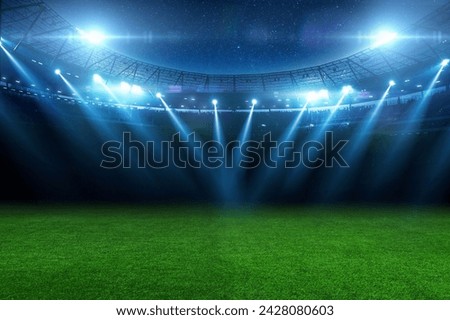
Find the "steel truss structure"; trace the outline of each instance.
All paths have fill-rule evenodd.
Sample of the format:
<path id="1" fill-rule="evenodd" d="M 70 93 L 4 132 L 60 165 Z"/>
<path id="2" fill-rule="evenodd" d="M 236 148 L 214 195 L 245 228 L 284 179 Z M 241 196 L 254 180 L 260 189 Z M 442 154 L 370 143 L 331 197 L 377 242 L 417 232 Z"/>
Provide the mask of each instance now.
<path id="1" fill-rule="evenodd" d="M 257 74 L 240 74 L 232 75 L 199 73 L 167 68 L 137 60 L 102 46 L 95 46 L 77 37 L 78 30 L 44 2 L 37 0 L 3 0 L 1 9 L 0 32 L 3 38 L 13 43 L 13 50 L 19 53 L 25 49 L 30 49 L 46 57 L 46 64 L 79 68 L 88 74 L 99 73 L 106 79 L 117 79 L 157 90 L 177 90 L 181 92 L 268 92 L 302 90 L 310 90 L 316 88 L 336 88 L 349 84 L 357 85 L 369 80 L 388 75 L 397 75 L 403 70 L 430 62 L 436 62 L 449 57 L 450 47 L 450 2 L 415 23 L 404 33 L 415 37 L 385 47 L 369 48 L 344 58 L 316 66 L 287 71 Z"/>

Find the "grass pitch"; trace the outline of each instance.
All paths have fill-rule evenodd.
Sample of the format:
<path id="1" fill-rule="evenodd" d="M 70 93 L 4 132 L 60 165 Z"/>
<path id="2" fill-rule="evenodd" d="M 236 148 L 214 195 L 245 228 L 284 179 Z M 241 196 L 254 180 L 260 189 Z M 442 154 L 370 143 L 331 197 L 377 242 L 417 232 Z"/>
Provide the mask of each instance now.
<path id="1" fill-rule="evenodd" d="M 0 206 L 0 299 L 264 299 L 450 299 L 450 213 L 449 209 L 396 207 L 372 209 L 357 207 L 272 207 L 229 209 L 197 206 L 176 207 L 75 206 Z"/>

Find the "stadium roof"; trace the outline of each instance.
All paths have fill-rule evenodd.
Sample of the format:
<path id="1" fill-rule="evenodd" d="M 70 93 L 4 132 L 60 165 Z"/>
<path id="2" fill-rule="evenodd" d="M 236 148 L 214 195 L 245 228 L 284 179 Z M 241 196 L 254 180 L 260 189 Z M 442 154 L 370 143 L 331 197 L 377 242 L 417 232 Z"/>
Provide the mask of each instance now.
<path id="1" fill-rule="evenodd" d="M 234 75 L 198 73 L 162 67 L 132 58 L 102 46 L 96 46 L 76 36 L 79 32 L 76 27 L 69 23 L 44 2 L 37 0 L 2 0 L 0 33 L 4 39 L 12 42 L 14 50 L 20 53 L 23 48 L 28 48 L 45 55 L 50 66 L 62 66 L 78 68 L 88 73 L 100 73 L 104 78 L 118 79 L 163 91 L 204 92 L 265 92 L 303 90 L 320 87 L 341 87 L 348 84 L 355 84 L 385 75 L 396 75 L 402 70 L 431 61 L 436 62 L 448 57 L 450 46 L 448 38 L 450 31 L 450 2 L 417 22 L 404 32 L 412 38 L 386 46 L 365 49 L 350 56 L 324 64 L 301 69 L 259 74 L 238 74 Z"/>

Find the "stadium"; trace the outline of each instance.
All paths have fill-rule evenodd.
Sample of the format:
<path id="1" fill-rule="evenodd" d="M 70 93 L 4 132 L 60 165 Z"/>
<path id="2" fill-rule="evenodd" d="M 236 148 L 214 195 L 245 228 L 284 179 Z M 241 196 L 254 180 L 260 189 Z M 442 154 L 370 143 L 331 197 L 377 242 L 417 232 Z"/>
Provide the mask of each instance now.
<path id="1" fill-rule="evenodd" d="M 0 91 L 2 193 L 0 197 L 0 281 L 0 299 L 148 299 L 273 299 L 319 300 L 328 299 L 450 299 L 449 253 L 450 105 L 450 3 L 439 4 L 401 30 L 380 32 L 364 38 L 364 45 L 343 55 L 337 48 L 326 48 L 329 54 L 319 63 L 280 66 L 275 64 L 263 70 L 237 72 L 186 65 L 174 66 L 132 55 L 139 45 L 127 38 L 78 27 L 45 0 L 5 0 L 1 2 Z M 107 44 L 110 40 L 130 48 L 126 53 Z"/>

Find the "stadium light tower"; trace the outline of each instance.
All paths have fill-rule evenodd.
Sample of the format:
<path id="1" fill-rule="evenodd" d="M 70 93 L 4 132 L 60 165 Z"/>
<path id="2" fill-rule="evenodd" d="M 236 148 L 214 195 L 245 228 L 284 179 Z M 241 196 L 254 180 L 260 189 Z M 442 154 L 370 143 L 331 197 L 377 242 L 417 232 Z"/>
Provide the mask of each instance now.
<path id="1" fill-rule="evenodd" d="M 445 59 L 441 62 L 441 66 L 444 67 L 448 66 L 448 65 L 450 61 L 450 59 Z"/>
<path id="2" fill-rule="evenodd" d="M 258 102 L 256 99 L 252 99 L 251 103 L 252 101 L 252 107 L 256 106 Z"/>
<path id="3" fill-rule="evenodd" d="M 217 99 L 213 99 L 212 102 L 212 104 L 215 106 L 213 107 L 217 107 L 218 101 Z"/>
<path id="4" fill-rule="evenodd" d="M 394 80 L 390 80 L 392 81 L 389 81 L 389 86 L 392 87 L 396 85 L 396 82 Z"/>

